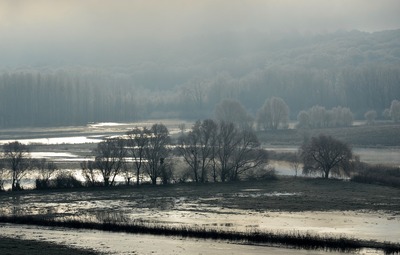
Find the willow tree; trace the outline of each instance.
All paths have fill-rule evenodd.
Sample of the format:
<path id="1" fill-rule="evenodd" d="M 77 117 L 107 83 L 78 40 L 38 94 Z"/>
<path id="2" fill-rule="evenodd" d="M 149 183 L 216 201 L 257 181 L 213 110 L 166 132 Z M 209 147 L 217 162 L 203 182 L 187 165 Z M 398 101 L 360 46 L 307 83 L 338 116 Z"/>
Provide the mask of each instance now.
<path id="1" fill-rule="evenodd" d="M 328 178 L 331 173 L 338 175 L 349 175 L 350 171 L 350 162 L 352 158 L 352 151 L 349 146 L 345 143 L 326 135 L 320 135 L 317 137 L 313 137 L 308 141 L 304 142 L 300 150 L 303 163 L 303 173 L 306 174 L 321 174 L 323 178 Z"/>

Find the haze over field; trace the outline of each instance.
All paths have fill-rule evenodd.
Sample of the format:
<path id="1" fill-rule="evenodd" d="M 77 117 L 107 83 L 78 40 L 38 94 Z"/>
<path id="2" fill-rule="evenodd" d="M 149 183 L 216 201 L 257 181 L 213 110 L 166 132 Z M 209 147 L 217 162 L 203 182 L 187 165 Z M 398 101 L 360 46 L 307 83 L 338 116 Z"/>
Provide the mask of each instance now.
<path id="1" fill-rule="evenodd" d="M 257 44 L 254 40 L 253 36 L 274 37 L 278 34 L 289 34 L 296 33 L 309 34 L 334 32 L 338 30 L 358 30 L 372 32 L 383 30 L 396 29 L 400 28 L 400 2 L 396 0 L 373 1 L 355 0 L 322 1 L 316 0 L 291 1 L 257 0 L 246 1 L 230 0 L 210 0 L 200 1 L 174 0 L 170 1 L 150 0 L 87 1 L 67 0 L 56 1 L 48 0 L 1 0 L 0 5 L 0 27 L 1 39 L 0 43 L 1 65 L 6 66 L 88 64 L 120 65 L 167 56 L 171 47 L 178 51 L 183 41 L 189 40 L 193 44 L 185 46 L 189 49 L 201 48 L 205 50 L 218 44 L 223 40 L 227 43 L 237 44 L 237 50 L 248 50 Z"/>
<path id="2" fill-rule="evenodd" d="M 113 1 L 98 1 L 2 0 L 0 4 L 0 126 L 42 126 L 83 124 L 94 121 L 130 121 L 142 118 L 185 118 L 194 119 L 212 117 L 215 106 L 224 98 L 238 99 L 251 114 L 255 115 L 266 99 L 274 96 L 283 98 L 290 107 L 291 119 L 296 119 L 298 112 L 318 104 L 328 108 L 339 106 L 348 107 L 361 119 L 367 110 L 376 110 L 379 114 L 399 97 L 400 37 L 400 2 L 396 0 L 372 1 L 357 0 L 323 1 L 314 0 L 292 1 L 253 0 L 249 1 L 226 0 L 214 1 L 161 0 Z"/>

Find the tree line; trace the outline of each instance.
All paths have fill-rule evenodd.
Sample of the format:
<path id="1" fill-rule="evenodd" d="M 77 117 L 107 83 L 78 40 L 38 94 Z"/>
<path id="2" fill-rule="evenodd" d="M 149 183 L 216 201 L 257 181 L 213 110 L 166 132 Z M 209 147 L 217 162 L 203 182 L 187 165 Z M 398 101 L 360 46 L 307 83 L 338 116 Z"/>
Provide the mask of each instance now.
<path id="1" fill-rule="evenodd" d="M 11 181 L 11 190 L 16 191 L 22 189 L 20 181 L 28 176 L 32 178 L 36 173 L 36 189 L 59 188 L 68 188 L 86 186 L 116 186 L 118 177 L 124 177 L 126 185 L 133 185 L 133 179 L 136 185 L 147 183 L 155 185 L 182 182 L 194 182 L 199 183 L 237 181 L 241 180 L 273 178 L 275 173 L 268 165 L 268 152 L 262 148 L 254 130 L 242 127 L 232 122 L 217 121 L 210 119 L 198 121 L 187 132 L 182 132 L 178 139 L 171 140 L 167 127 L 162 124 L 155 124 L 149 128 L 145 127 L 135 127 L 122 136 L 104 139 L 92 150 L 93 158 L 86 161 L 81 162 L 81 172 L 85 182 L 80 181 L 70 172 L 58 168 L 55 163 L 44 159 L 31 159 L 29 151 L 29 147 L 16 141 L 4 144 L 0 164 L 0 190 L 4 189 L 4 182 L 8 177 Z M 359 171 L 365 173 L 365 165 L 354 158 L 350 145 L 329 136 L 320 135 L 309 139 L 305 139 L 297 154 L 290 161 L 293 168 L 296 172 L 301 167 L 304 175 L 315 175 L 327 178 L 334 176 L 340 177 L 354 175 Z"/>
<path id="2" fill-rule="evenodd" d="M 268 160 L 266 151 L 262 149 L 254 131 L 250 129 L 244 129 L 232 123 L 208 119 L 203 121 L 197 121 L 190 131 L 181 135 L 176 141 L 172 141 L 166 126 L 162 124 L 155 124 L 149 128 L 143 127 L 136 127 L 120 137 L 108 138 L 98 143 L 93 152 L 93 159 L 81 162 L 82 174 L 88 186 L 102 185 L 107 186 L 115 186 L 117 176 L 125 178 L 126 184 L 130 184 L 132 179 L 136 178 L 136 185 L 145 182 L 149 182 L 154 185 L 161 183 L 166 184 L 173 182 L 191 181 L 196 182 L 207 182 L 211 181 L 218 182 L 235 181 L 247 178 L 254 171 L 262 175 L 269 171 L 266 167 Z M 37 188 L 44 188 L 52 186 L 57 179 L 50 181 L 58 167 L 54 163 L 41 160 L 31 159 L 29 152 L 29 147 L 16 141 L 4 145 L 2 156 L 2 174 L 0 178 L 3 182 L 6 171 L 10 175 L 12 190 L 21 190 L 21 179 L 34 172 L 39 174 L 36 183 Z M 71 182 L 71 176 L 62 175 Z M 180 167 L 180 173 L 176 170 Z"/>
<path id="3" fill-rule="evenodd" d="M 355 119 L 362 119 L 367 111 L 374 110 L 378 113 L 376 118 L 382 118 L 382 112 L 389 107 L 393 100 L 399 100 L 400 86 L 399 69 L 394 67 L 364 67 L 352 70 L 328 70 L 320 71 L 297 68 L 271 68 L 263 70 L 258 70 L 241 77 L 233 77 L 228 73 L 217 74 L 212 78 L 191 80 L 182 84 L 177 84 L 170 87 L 153 88 L 138 84 L 134 77 L 128 73 L 118 74 L 93 69 L 75 71 L 71 70 L 42 72 L 34 71 L 4 72 L 0 74 L 0 127 L 45 126 L 82 125 L 92 122 L 114 121 L 119 122 L 135 121 L 139 119 L 156 118 L 204 119 L 212 117 L 215 107 L 225 99 L 238 100 L 252 116 L 256 116 L 260 107 L 265 103 L 265 99 L 273 97 L 282 98 L 289 108 L 289 119 L 294 120 L 300 112 L 317 105 L 329 109 L 340 106 L 351 110 Z"/>

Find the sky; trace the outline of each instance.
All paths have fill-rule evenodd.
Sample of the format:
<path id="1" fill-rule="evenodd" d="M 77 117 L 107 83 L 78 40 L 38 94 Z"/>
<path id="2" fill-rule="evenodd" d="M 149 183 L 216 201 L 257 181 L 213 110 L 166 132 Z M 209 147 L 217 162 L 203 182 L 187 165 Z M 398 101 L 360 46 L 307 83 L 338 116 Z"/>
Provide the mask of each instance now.
<path id="1" fill-rule="evenodd" d="M 46 63 L 47 58 L 53 61 L 55 55 L 66 56 L 79 53 L 80 57 L 85 56 L 85 52 L 93 52 L 86 57 L 93 58 L 96 52 L 100 54 L 105 51 L 117 54 L 123 54 L 127 51 L 148 52 L 155 51 L 162 45 L 174 44 L 183 38 L 228 33 L 245 34 L 251 32 L 274 34 L 298 32 L 303 33 L 325 33 L 341 30 L 358 30 L 370 32 L 400 28 L 400 0 L 255 0 L 93 0 L 0 0 L 0 53 L 5 60 L 17 64 L 32 59 Z"/>

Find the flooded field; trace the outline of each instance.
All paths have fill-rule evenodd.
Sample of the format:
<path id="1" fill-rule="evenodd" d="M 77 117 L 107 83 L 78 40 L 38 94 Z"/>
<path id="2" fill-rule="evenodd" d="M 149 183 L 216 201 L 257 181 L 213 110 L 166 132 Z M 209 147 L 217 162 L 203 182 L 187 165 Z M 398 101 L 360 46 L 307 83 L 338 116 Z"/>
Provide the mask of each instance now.
<path id="1" fill-rule="evenodd" d="M 343 236 L 369 240 L 400 242 L 400 193 L 398 189 L 389 189 L 374 187 L 373 194 L 367 185 L 331 183 L 322 191 L 319 182 L 306 183 L 302 186 L 297 186 L 300 181 L 289 181 L 279 185 L 275 183 L 233 184 L 228 187 L 221 185 L 197 189 L 189 186 L 176 186 L 172 188 L 123 188 L 103 190 L 99 189 L 71 191 L 43 192 L 28 191 L 19 193 L 0 193 L 0 215 L 40 215 L 57 219 L 75 219 L 101 222 L 108 219 L 159 225 L 196 227 L 244 232 L 248 231 L 305 232 L 318 235 Z M 325 254 L 325 251 L 304 251 L 258 246 L 243 245 L 213 241 L 108 233 L 93 231 L 62 230 L 10 225 L 1 225 L 1 235 L 16 236 L 23 238 L 41 239 L 73 245 L 94 248 L 101 251 L 119 254 L 196 254 L 200 251 L 206 254 Z M 45 130 L 38 129 L 0 132 L 0 145 L 15 140 L 28 144 L 34 144 L 31 154 L 32 158 L 45 158 L 59 163 L 74 164 L 79 168 L 79 162 L 90 159 L 91 151 L 102 138 L 122 134 L 136 125 L 152 125 L 148 123 L 102 123 L 85 126 Z M 376 164 L 400 165 L 400 147 L 381 147 L 379 148 L 353 148 L 355 154 L 359 155 L 361 161 Z M 274 167 L 279 175 L 295 175 L 289 163 L 280 161 L 270 161 L 270 166 Z M 265 145 L 265 149 L 280 152 L 295 152 L 298 148 L 294 146 Z M 168 125 L 173 136 L 181 132 L 178 127 L 179 121 L 171 121 Z M 32 187 L 33 180 L 26 180 L 21 184 L 25 187 Z M 375 254 L 375 251 L 362 250 L 357 254 Z M 191 123 L 186 123 L 186 127 L 190 127 Z"/>
<path id="2" fill-rule="evenodd" d="M 98 189 L 71 191 L 37 191 L 18 193 L 0 193 L 1 208 L 0 213 L 4 215 L 39 215 L 56 219 L 74 219 L 97 222 L 109 221 L 134 222 L 159 225 L 196 227 L 244 232 L 252 230 L 285 232 L 302 231 L 320 235 L 341 235 L 368 240 L 398 242 L 400 238 L 400 193 L 399 189 L 334 181 L 328 181 L 321 187 L 320 180 L 298 180 L 291 178 L 286 180 L 266 182 L 227 184 L 189 185 L 173 185 L 165 187 L 157 187 Z"/>
<path id="3" fill-rule="evenodd" d="M 7 236 L 28 239 L 43 240 L 54 243 L 59 243 L 73 247 L 94 249 L 94 250 L 108 254 L 138 254 L 142 255 L 159 254 L 165 255 L 188 254 L 207 254 L 224 255 L 228 254 L 237 255 L 245 254 L 254 255 L 318 255 L 332 255 L 349 254 L 338 252 L 329 252 L 321 250 L 302 250 L 290 248 L 271 247 L 256 245 L 249 245 L 227 242 L 174 237 L 164 237 L 148 235 L 142 235 L 118 233 L 113 233 L 98 231 L 82 230 L 58 229 L 42 227 L 24 226 L 8 224 L 0 224 L 0 236 Z M 384 254 L 376 251 L 363 249 L 355 254 Z"/>

